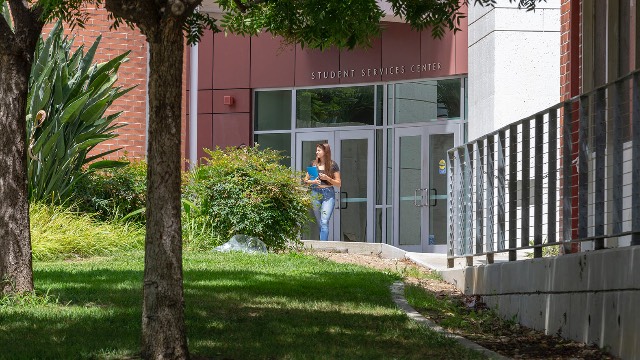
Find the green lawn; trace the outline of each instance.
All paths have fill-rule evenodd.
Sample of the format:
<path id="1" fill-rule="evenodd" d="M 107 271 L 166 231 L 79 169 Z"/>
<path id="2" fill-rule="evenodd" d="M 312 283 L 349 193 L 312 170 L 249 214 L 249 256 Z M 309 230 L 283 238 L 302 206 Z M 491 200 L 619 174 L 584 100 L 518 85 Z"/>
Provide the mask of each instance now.
<path id="1" fill-rule="evenodd" d="M 348 264 L 339 264 L 301 254 L 265 255 L 202 253 L 186 253 L 184 261 L 187 332 L 191 354 L 201 358 L 224 359 L 457 359 L 482 357 L 458 346 L 456 342 L 418 326 L 394 306 L 388 287 L 398 276 Z M 34 275 L 39 298 L 21 301 L 4 299 L 0 304 L 0 359 L 19 359 L 125 358 L 136 356 L 139 346 L 141 308 L 142 254 L 136 253 L 126 256 L 91 259 L 80 261 L 34 262 Z"/>

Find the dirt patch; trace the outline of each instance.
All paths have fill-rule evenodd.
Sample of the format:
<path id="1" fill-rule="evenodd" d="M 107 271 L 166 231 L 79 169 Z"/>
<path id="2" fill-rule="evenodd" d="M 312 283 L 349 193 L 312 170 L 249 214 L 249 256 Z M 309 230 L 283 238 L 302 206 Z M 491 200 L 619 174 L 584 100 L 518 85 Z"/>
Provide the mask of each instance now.
<path id="1" fill-rule="evenodd" d="M 384 259 L 377 256 L 353 254 L 338 252 L 313 252 L 316 256 L 340 263 L 351 263 L 386 271 L 391 271 L 403 274 L 405 283 L 417 285 L 435 295 L 438 299 L 449 300 L 457 306 L 461 312 L 468 312 L 485 313 L 482 317 L 482 323 L 473 331 L 462 329 L 447 328 L 447 330 L 456 333 L 477 343 L 484 347 L 508 357 L 519 359 L 617 359 L 594 346 L 589 346 L 582 343 L 570 341 L 557 336 L 546 335 L 542 332 L 521 326 L 513 322 L 507 321 L 494 317 L 488 321 L 486 314 L 489 310 L 479 297 L 466 296 L 459 291 L 451 284 L 435 279 L 426 279 L 422 276 L 412 276 L 412 274 L 428 274 L 432 271 L 419 266 L 407 259 L 400 260 L 390 259 Z M 441 325 L 446 318 L 442 313 L 430 312 L 420 309 L 416 309 L 431 320 Z"/>

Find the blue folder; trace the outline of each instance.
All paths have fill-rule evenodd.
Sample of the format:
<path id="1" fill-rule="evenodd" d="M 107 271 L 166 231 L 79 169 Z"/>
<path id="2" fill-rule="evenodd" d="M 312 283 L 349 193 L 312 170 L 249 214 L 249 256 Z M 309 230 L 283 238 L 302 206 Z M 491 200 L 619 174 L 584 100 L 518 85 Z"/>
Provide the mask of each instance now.
<path id="1" fill-rule="evenodd" d="M 307 169 L 307 171 L 310 177 L 310 180 L 315 180 L 318 178 L 319 174 L 317 166 L 308 166 Z"/>

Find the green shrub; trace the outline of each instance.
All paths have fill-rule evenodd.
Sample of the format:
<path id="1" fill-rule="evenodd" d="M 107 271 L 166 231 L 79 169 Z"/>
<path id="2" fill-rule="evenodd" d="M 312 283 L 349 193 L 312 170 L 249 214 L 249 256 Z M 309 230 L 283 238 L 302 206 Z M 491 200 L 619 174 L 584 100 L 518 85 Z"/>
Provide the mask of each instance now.
<path id="1" fill-rule="evenodd" d="M 65 207 L 54 205 L 47 205 L 40 203 L 31 203 L 30 212 L 33 258 L 37 260 L 44 260 L 63 259 L 117 254 L 143 248 L 144 240 L 144 230 L 142 226 L 131 223 L 127 224 L 110 222 L 103 222 L 97 221 L 89 215 L 76 213 Z"/>
<path id="2" fill-rule="evenodd" d="M 124 167 L 100 170 L 88 174 L 75 184 L 69 201 L 75 210 L 83 213 L 94 214 L 97 219 L 105 221 L 122 219 L 132 213 L 127 219 L 142 224 L 145 220 L 143 211 L 146 200 L 146 162 L 142 160 L 137 160 Z"/>
<path id="3" fill-rule="evenodd" d="M 95 161 L 119 149 L 115 149 L 99 153 L 88 154 L 100 143 L 118 136 L 114 131 L 124 125 L 112 124 L 120 116 L 120 112 L 105 116 L 105 112 L 114 101 L 129 91 L 116 86 L 118 66 L 127 61 L 128 52 L 115 57 L 106 63 L 93 64 L 93 58 L 100 41 L 100 36 L 85 53 L 82 45 L 72 53 L 73 41 L 65 36 L 61 22 L 57 21 L 46 40 L 40 39 L 37 46 L 34 63 L 30 75 L 27 103 L 28 179 L 30 199 L 34 201 L 54 198 L 63 200 L 67 198 L 74 183 L 93 170 L 125 165 L 120 162 L 109 160 Z"/>
<path id="4" fill-rule="evenodd" d="M 281 157 L 277 151 L 265 149 L 249 148 L 206 151 L 211 156 L 189 173 L 184 191 L 184 198 L 189 203 L 188 218 L 192 225 L 185 224 L 196 228 L 198 232 L 205 235 L 217 244 L 225 241 L 235 234 L 243 234 L 258 237 L 263 240 L 271 250 L 280 250 L 299 241 L 300 232 L 309 219 L 308 210 L 310 203 L 310 197 L 306 189 L 300 185 L 300 176 L 287 167 L 279 164 Z M 189 240 L 189 233 L 184 239 Z"/>
<path id="5" fill-rule="evenodd" d="M 556 257 L 560 255 L 561 253 L 561 246 L 559 245 L 552 245 L 548 246 L 542 247 L 542 257 Z M 534 253 L 533 251 L 531 252 L 527 252 L 525 256 L 528 258 L 532 258 L 534 257 Z M 530 246 L 534 246 L 534 239 L 530 239 L 529 244 Z M 542 244 L 547 244 L 548 240 L 545 238 Z"/>
<path id="6" fill-rule="evenodd" d="M 213 247 L 223 243 L 223 239 L 213 232 L 213 223 L 209 217 L 202 213 L 202 209 L 193 202 L 183 197 L 182 202 L 182 236 L 184 249 L 187 251 L 202 251 L 209 250 Z"/>

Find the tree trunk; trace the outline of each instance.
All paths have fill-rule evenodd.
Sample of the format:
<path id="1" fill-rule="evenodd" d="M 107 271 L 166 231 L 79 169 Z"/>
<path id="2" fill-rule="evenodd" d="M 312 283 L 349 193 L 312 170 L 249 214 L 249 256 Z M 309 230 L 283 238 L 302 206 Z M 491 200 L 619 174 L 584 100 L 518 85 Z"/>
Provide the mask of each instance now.
<path id="1" fill-rule="evenodd" d="M 27 181 L 26 134 L 26 102 L 28 91 L 28 82 L 31 64 L 18 54 L 12 54 L 2 53 L 0 57 L 0 199 L 0 295 L 12 292 L 25 292 L 33 290 L 32 262 Z"/>
<path id="2" fill-rule="evenodd" d="M 150 49 L 148 159 L 148 171 L 147 176 L 148 186 L 146 214 L 147 218 L 146 229 L 144 283 L 143 287 L 142 356 L 146 359 L 188 359 L 188 353 L 184 323 L 184 300 L 183 293 L 180 186 L 181 182 L 181 170 L 180 163 L 182 66 L 184 48 L 182 31 L 180 25 L 169 20 L 157 29 L 157 34 L 147 37 Z"/>

